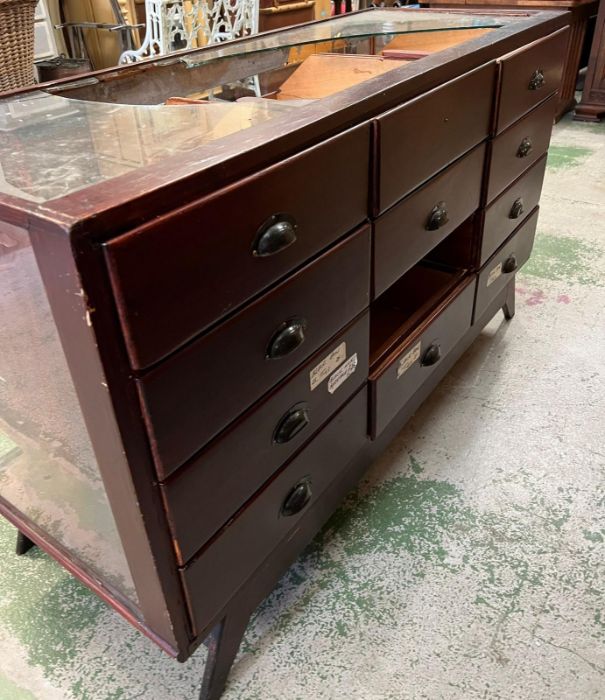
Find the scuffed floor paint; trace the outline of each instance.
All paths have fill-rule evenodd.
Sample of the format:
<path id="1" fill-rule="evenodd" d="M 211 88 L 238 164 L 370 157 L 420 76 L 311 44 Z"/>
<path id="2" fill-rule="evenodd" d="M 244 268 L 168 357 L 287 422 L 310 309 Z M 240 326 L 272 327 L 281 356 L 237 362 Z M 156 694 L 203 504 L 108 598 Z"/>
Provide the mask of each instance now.
<path id="1" fill-rule="evenodd" d="M 605 126 L 574 124 L 568 118 L 555 128 L 533 258 L 518 276 L 517 316 L 509 325 L 498 315 L 410 422 L 255 614 L 232 673 L 224 700 L 406 700 L 448 698 L 536 700 L 605 698 L 605 272 Z M 13 556 L 15 530 L 0 520 L 0 700 L 187 700 L 195 698 L 205 659 L 202 649 L 184 666 L 171 661 L 38 550 L 20 558 Z"/>

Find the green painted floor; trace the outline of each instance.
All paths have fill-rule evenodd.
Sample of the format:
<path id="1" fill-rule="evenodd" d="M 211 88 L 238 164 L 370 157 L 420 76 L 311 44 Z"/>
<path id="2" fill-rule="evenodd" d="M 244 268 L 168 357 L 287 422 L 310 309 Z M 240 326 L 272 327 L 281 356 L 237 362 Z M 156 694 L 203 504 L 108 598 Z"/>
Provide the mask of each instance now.
<path id="1" fill-rule="evenodd" d="M 518 277 L 517 315 L 510 325 L 495 319 L 369 473 L 364 482 L 285 577 L 251 623 L 224 700 L 441 699 L 605 699 L 605 125 L 577 124 L 567 119 L 554 130 L 534 256 Z M 38 550 L 20 559 L 13 555 L 15 530 L 0 521 L 0 700 L 187 700 L 195 698 L 206 655 L 203 649 L 185 666 L 169 660 Z"/>

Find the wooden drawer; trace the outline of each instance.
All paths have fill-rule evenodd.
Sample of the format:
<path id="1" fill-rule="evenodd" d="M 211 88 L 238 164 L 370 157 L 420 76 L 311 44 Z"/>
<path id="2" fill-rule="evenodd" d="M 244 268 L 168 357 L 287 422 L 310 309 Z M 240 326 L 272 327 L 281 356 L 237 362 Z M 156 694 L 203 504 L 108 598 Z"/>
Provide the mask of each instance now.
<path id="1" fill-rule="evenodd" d="M 154 363 L 340 238 L 367 218 L 369 157 L 369 128 L 366 124 L 327 141 L 175 212 L 110 241 L 105 248 L 107 262 L 132 365 L 136 368 L 144 368 Z"/>
<path id="2" fill-rule="evenodd" d="M 346 469 L 348 464 L 367 441 L 367 393 L 364 387 L 328 424 L 255 498 L 182 572 L 185 589 L 190 601 L 195 628 L 201 630 L 216 616 L 237 590 L 272 552 L 275 547 L 297 528 L 297 524 L 335 478 Z"/>
<path id="3" fill-rule="evenodd" d="M 283 464 L 367 381 L 369 345 L 369 315 L 367 311 L 341 334 L 263 401 L 255 405 L 229 429 L 220 435 L 199 455 L 162 486 L 173 530 L 173 537 L 179 549 L 182 564 L 189 560 L 210 538 L 254 493 Z"/>
<path id="4" fill-rule="evenodd" d="M 475 276 L 418 266 L 400 288 L 389 290 L 392 297 L 389 308 L 380 309 L 371 322 L 371 359 L 377 355 L 379 359 L 372 367 L 370 375 L 370 431 L 372 438 L 376 438 L 401 409 L 470 327 L 475 293 Z M 409 300 L 417 288 L 416 305 Z M 402 301 L 398 307 L 396 293 Z M 376 336 L 381 337 L 381 342 L 376 342 Z"/>
<path id="5" fill-rule="evenodd" d="M 222 324 L 208 333 L 137 380 L 158 471 L 162 479 L 182 464 L 239 415 L 309 357 L 367 307 L 369 299 L 370 229 L 366 225 Z M 269 358 L 279 350 L 282 357 Z"/>
<path id="6" fill-rule="evenodd" d="M 480 257 L 480 267 L 497 250 L 526 217 L 539 203 L 547 158 L 545 154 L 539 161 L 505 191 L 490 205 L 485 214 L 485 219 Z"/>
<path id="7" fill-rule="evenodd" d="M 508 240 L 485 265 L 479 274 L 474 314 L 474 319 L 480 318 L 483 313 L 490 303 L 508 283 L 516 271 L 529 259 L 533 245 L 538 217 L 539 210 L 537 206 L 523 223 Z"/>
<path id="8" fill-rule="evenodd" d="M 502 58 L 500 64 L 500 82 L 499 105 L 496 119 L 495 132 L 499 133 L 532 109 L 552 93 L 559 89 L 561 80 L 569 35 L 568 28 L 564 28 L 547 37 Z"/>
<path id="9" fill-rule="evenodd" d="M 532 165 L 546 153 L 550 140 L 556 104 L 556 96 L 553 96 L 497 137 L 492 142 L 488 168 L 489 173 L 487 182 L 486 201 L 490 202 Z"/>
<path id="10" fill-rule="evenodd" d="M 486 145 L 482 144 L 380 217 L 375 223 L 374 242 L 374 297 L 378 296 L 460 225 L 479 207 Z"/>
<path id="11" fill-rule="evenodd" d="M 374 210 L 376 214 L 385 210 L 487 137 L 490 127 L 496 68 L 494 64 L 488 64 L 429 92 L 377 118 L 378 146 L 378 166 Z"/>

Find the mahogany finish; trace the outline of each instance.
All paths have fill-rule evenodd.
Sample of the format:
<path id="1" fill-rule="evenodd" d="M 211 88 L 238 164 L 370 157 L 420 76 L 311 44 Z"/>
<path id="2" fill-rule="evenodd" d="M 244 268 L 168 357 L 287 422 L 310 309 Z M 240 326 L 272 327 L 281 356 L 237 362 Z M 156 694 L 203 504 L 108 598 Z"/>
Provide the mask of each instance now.
<path id="1" fill-rule="evenodd" d="M 368 373 L 369 335 L 369 316 L 366 312 L 265 398 L 249 409 L 226 431 L 219 436 L 162 486 L 181 564 L 187 562 L 202 546 L 254 492 L 265 481 L 307 441 L 366 380 Z M 290 411 L 303 407 L 307 421 L 299 420 L 299 429 L 287 442 L 276 442 L 276 431 Z M 329 378 L 341 357 L 354 358 L 354 370 L 339 386 L 329 385 Z M 200 510 L 200 498 L 212 493 L 212 498 L 205 501 L 204 509 Z"/>
<path id="2" fill-rule="evenodd" d="M 545 154 L 549 145 L 556 101 L 552 96 L 522 119 L 497 136 L 492 143 L 491 150 L 491 163 L 487 177 L 486 202 L 490 202 L 498 195 L 514 180 L 518 177 Z"/>
<path id="3" fill-rule="evenodd" d="M 377 297 L 411 267 L 450 234 L 479 207 L 486 148 L 482 144 L 381 216 L 376 221 L 374 229 L 374 273 L 373 296 Z"/>
<path id="4" fill-rule="evenodd" d="M 452 289 L 447 290 L 447 295 L 443 299 L 443 287 L 437 289 L 433 297 L 420 297 L 430 308 L 429 316 L 415 327 L 407 328 L 400 335 L 401 339 L 382 361 L 372 369 L 369 377 L 371 394 L 370 413 L 370 431 L 372 438 L 376 438 L 438 366 L 470 327 L 475 293 L 475 277 L 467 276 Z M 404 324 L 408 315 L 405 310 L 401 317 Z M 403 296 L 401 301 L 407 301 Z"/>
<path id="5" fill-rule="evenodd" d="M 569 27 L 569 38 L 564 49 L 565 55 L 563 66 L 563 74 L 558 96 L 555 118 L 556 122 L 576 105 L 575 94 L 579 71 L 583 66 L 581 61 L 585 39 L 590 19 L 598 12 L 599 0 L 428 0 L 424 5 L 434 8 L 459 8 L 494 11 L 513 9 L 517 11 L 543 9 L 559 9 L 566 12 L 565 17 Z"/>
<path id="6" fill-rule="evenodd" d="M 307 446 L 303 451 L 284 467 L 255 498 L 250 505 L 245 505 L 228 527 L 183 570 L 183 581 L 190 603 L 195 629 L 202 630 L 209 624 L 217 610 L 221 609 L 278 544 L 297 528 L 299 519 L 329 485 L 349 464 L 367 441 L 367 395 L 364 387 Z M 306 488 L 305 494 L 289 512 L 285 508 L 295 489 L 304 484 Z M 209 589 L 206 582 L 215 575 L 220 570 L 220 584 Z M 314 526 L 319 529 L 323 522 L 317 521 Z"/>
<path id="7" fill-rule="evenodd" d="M 0 512 L 181 662 L 205 640 L 210 652 L 202 687 L 202 700 L 219 699 L 250 615 L 380 452 L 500 308 L 508 320 L 514 315 L 514 273 L 530 255 L 562 56 L 556 57 L 566 19 L 556 13 L 540 12 L 521 16 L 472 40 L 436 53 L 254 127 L 147 167 L 42 204 L 1 195 L 0 220 L 30 230 L 39 265 L 139 600 L 127 600 L 1 497 Z M 120 102 L 129 97 L 151 102 L 178 78 L 191 86 L 196 74 L 174 58 L 101 72 L 71 88 L 63 81 L 52 87 L 67 96 Z M 528 98 L 526 79 L 539 65 L 548 82 Z M 516 156 L 524 137 L 533 142 L 523 159 Z M 517 198 L 524 200 L 515 217 L 509 216 Z M 232 57 L 239 66 L 247 56 Z"/>
<path id="8" fill-rule="evenodd" d="M 505 243 L 487 262 L 483 267 L 477 282 L 477 294 L 474 313 L 475 317 L 480 317 L 493 299 L 508 283 L 514 277 L 514 273 L 528 261 L 533 245 L 539 211 L 537 207 L 518 228 Z"/>
<path id="9" fill-rule="evenodd" d="M 164 479 L 237 416 L 309 356 L 369 304 L 370 246 L 370 229 L 364 227 L 266 294 L 137 381 L 159 473 Z M 303 326 L 302 343 L 282 357 L 272 359 L 267 356 L 272 337 L 291 319 Z"/>
<path id="10" fill-rule="evenodd" d="M 485 215 L 484 231 L 481 245 L 480 260 L 481 266 L 490 257 L 518 226 L 519 222 L 523 220 L 538 204 L 540 197 L 546 164 L 547 156 L 545 155 L 499 196 L 487 209 Z"/>
<path id="11" fill-rule="evenodd" d="M 489 134 L 496 72 L 494 64 L 488 64 L 377 118 L 377 138 L 378 148 L 375 214 L 384 211 L 415 188 L 483 140 Z"/>
<path id="12" fill-rule="evenodd" d="M 501 76 L 500 99 L 495 128 L 496 133 L 500 133 L 520 117 L 528 112 L 550 95 L 556 92 L 560 85 L 563 67 L 561 58 L 565 51 L 569 33 L 565 28 L 543 40 L 536 42 L 528 48 L 516 51 L 501 60 Z M 554 105 L 553 115 L 556 109 Z"/>
<path id="13" fill-rule="evenodd" d="M 367 217 L 369 157 L 369 126 L 363 125 L 319 145 L 146 225 L 108 242 L 105 248 L 121 321 L 133 367 L 143 368 L 154 363 L 247 301 L 254 295 L 305 262 L 359 224 Z M 292 222 L 294 241 L 270 254 L 259 255 L 254 246 L 260 230 L 274 217 Z M 335 181 L 339 181 L 339 194 L 329 197 L 325 196 Z M 233 279 L 226 284 L 227 270 L 234 270 Z M 157 332 L 158 323 L 162 324 L 162 333 Z M 146 265 L 138 265 L 143 257 Z"/>

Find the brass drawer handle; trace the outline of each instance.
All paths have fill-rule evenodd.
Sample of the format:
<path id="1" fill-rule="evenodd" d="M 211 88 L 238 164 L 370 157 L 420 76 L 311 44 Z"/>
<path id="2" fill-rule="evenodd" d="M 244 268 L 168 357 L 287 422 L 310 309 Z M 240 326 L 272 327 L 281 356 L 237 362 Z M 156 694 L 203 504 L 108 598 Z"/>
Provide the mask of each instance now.
<path id="1" fill-rule="evenodd" d="M 519 146 L 516 154 L 518 158 L 522 158 L 528 156 L 532 150 L 533 147 L 530 138 L 524 137 Z"/>
<path id="2" fill-rule="evenodd" d="M 288 214 L 280 213 L 271 216 L 258 230 L 253 246 L 253 255 L 257 257 L 266 257 L 271 256 L 283 250 L 291 245 L 297 240 L 296 233 L 297 225 L 295 219 Z"/>
<path id="3" fill-rule="evenodd" d="M 303 479 L 297 484 L 292 489 L 286 498 L 281 508 L 281 515 L 287 517 L 293 516 L 302 511 L 309 502 L 312 496 L 311 483 L 309 477 Z"/>
<path id="4" fill-rule="evenodd" d="M 283 323 L 276 331 L 269 342 L 266 354 L 266 359 L 279 359 L 288 355 L 302 345 L 305 339 L 306 320 L 302 318 L 293 318 Z"/>
<path id="5" fill-rule="evenodd" d="M 431 211 L 425 227 L 426 230 L 431 231 L 437 230 L 448 222 L 448 215 L 446 203 L 442 201 L 436 204 Z"/>
<path id="6" fill-rule="evenodd" d="M 528 89 L 533 91 L 540 89 L 544 87 L 546 83 L 544 74 L 541 69 L 537 69 L 532 75 L 528 85 Z"/>
<path id="7" fill-rule="evenodd" d="M 506 274 L 510 274 L 516 270 L 518 266 L 516 257 L 513 253 L 502 263 L 502 272 Z"/>
<path id="8" fill-rule="evenodd" d="M 524 212 L 524 207 L 522 198 L 519 198 L 514 201 L 509 213 L 509 219 L 516 219 L 520 217 Z"/>
<path id="9" fill-rule="evenodd" d="M 292 407 L 287 412 L 280 420 L 275 430 L 272 441 L 276 444 L 284 444 L 290 441 L 309 425 L 310 421 L 308 406 L 303 403 Z"/>
<path id="10" fill-rule="evenodd" d="M 421 361 L 421 366 L 431 366 L 437 363 L 441 358 L 441 347 L 435 343 L 431 344 L 424 354 Z"/>

